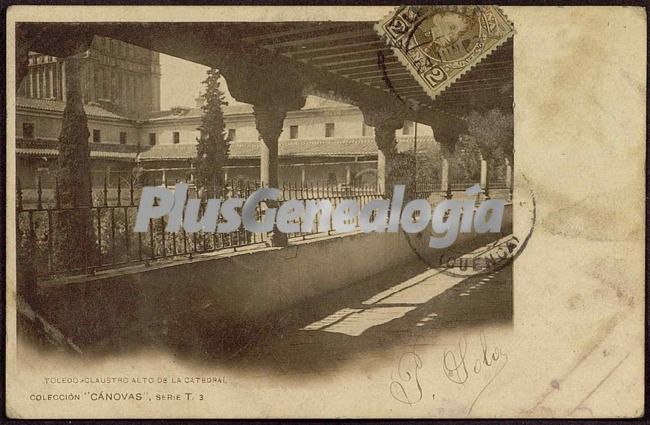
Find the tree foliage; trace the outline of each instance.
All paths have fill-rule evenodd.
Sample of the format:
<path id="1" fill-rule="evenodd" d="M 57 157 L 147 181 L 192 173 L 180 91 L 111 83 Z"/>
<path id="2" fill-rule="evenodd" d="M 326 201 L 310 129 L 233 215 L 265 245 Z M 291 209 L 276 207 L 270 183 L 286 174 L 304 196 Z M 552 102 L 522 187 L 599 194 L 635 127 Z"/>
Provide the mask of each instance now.
<path id="1" fill-rule="evenodd" d="M 513 156 L 513 118 L 512 113 L 505 113 L 498 109 L 494 109 L 487 111 L 471 112 L 467 118 L 469 123 L 467 133 L 460 136 L 455 146 L 450 162 L 450 178 L 454 181 L 480 181 L 480 161 L 482 153 L 487 162 L 492 178 L 501 179 L 505 178 L 505 157 L 512 162 Z M 417 178 L 419 182 L 434 181 L 440 182 L 440 169 L 443 156 L 439 143 L 420 145 L 417 166 Z"/>
<path id="2" fill-rule="evenodd" d="M 469 123 L 467 137 L 469 141 L 477 145 L 486 160 L 493 159 L 503 160 L 504 156 L 512 160 L 514 139 L 513 128 L 513 117 L 512 113 L 505 113 L 498 109 L 493 109 L 486 112 L 472 112 L 467 118 Z"/>
<path id="3" fill-rule="evenodd" d="M 479 148 L 472 139 L 464 136 L 461 136 L 456 144 L 454 154 L 450 162 L 450 169 L 451 179 L 454 181 L 465 181 L 478 182 L 480 179 L 480 160 L 481 156 Z"/>
<path id="4" fill-rule="evenodd" d="M 62 128 L 59 139 L 59 154 L 57 162 L 57 182 L 56 195 L 62 208 L 78 208 L 57 213 L 55 219 L 56 231 L 53 238 L 54 261 L 59 267 L 70 269 L 92 263 L 92 257 L 96 249 L 93 234 L 91 203 L 91 180 L 90 149 L 88 144 L 89 132 L 81 94 L 79 59 L 74 56 L 66 60 L 66 76 L 67 100 L 62 119 Z"/>
<path id="5" fill-rule="evenodd" d="M 201 133 L 201 137 L 197 139 L 197 156 L 196 163 L 197 167 L 196 178 L 199 187 L 220 190 L 224 185 L 224 168 L 228 156 L 230 141 L 226 136 L 222 106 L 228 105 L 220 88 L 221 73 L 216 69 L 212 68 L 207 71 L 207 78 L 203 82 L 206 88 L 205 92 L 202 96 L 204 103 L 202 107 L 203 115 L 199 129 Z"/>

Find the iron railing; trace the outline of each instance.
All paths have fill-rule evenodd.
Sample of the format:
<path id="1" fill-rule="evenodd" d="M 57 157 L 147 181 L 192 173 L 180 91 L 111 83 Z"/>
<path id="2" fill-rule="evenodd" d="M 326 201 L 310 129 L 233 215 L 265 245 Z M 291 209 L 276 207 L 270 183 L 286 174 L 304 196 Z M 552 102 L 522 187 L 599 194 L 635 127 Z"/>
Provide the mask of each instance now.
<path id="1" fill-rule="evenodd" d="M 92 274 L 99 270 L 139 263 L 150 264 L 154 261 L 180 257 L 191 257 L 195 255 L 227 249 L 237 250 L 241 247 L 267 243 L 270 235 L 247 231 L 242 226 L 234 232 L 226 233 L 186 232 L 183 228 L 179 232 L 169 233 L 165 231 L 166 221 L 164 217 L 150 220 L 148 232 L 144 233 L 133 232 L 139 201 L 139 196 L 143 185 L 131 179 L 127 187 L 123 187 L 119 179 L 116 187 L 110 188 L 106 181 L 100 190 L 91 190 L 92 206 L 61 206 L 56 195 L 57 189 L 44 190 L 38 178 L 35 199 L 25 202 L 19 179 L 17 183 L 16 201 L 19 250 L 27 242 L 32 245 L 31 262 L 38 277 L 66 274 Z M 382 194 L 373 186 L 349 186 L 320 183 L 302 185 L 283 183 L 280 188 L 279 203 L 289 200 L 328 200 L 334 209 L 343 199 L 356 200 L 360 208 L 372 200 L 381 198 Z M 92 222 L 92 240 L 89 245 L 95 251 L 84 257 L 83 263 L 74 266 L 62 265 L 56 260 L 56 250 L 62 248 L 55 245 L 58 228 L 57 222 L 62 218 L 62 214 L 83 216 Z M 259 182 L 239 184 L 230 181 L 218 194 L 213 190 L 198 191 L 190 182 L 189 197 L 201 199 L 198 217 L 203 215 L 209 198 L 227 199 L 235 197 L 246 198 L 261 186 Z M 301 231 L 287 235 L 290 240 L 298 238 L 306 239 L 309 235 L 317 234 L 321 216 L 319 211 L 311 231 L 307 231 L 306 224 L 298 221 Z M 257 215 L 259 220 L 263 213 L 258 204 Z M 52 197 L 43 196 L 54 193 Z M 72 250 L 76 247 L 65 247 Z"/>
<path id="2" fill-rule="evenodd" d="M 37 178 L 36 186 L 27 196 L 18 179 L 16 195 L 18 250 L 31 245 L 29 259 L 38 277 L 51 277 L 64 274 L 92 274 L 100 270 L 140 263 L 147 264 L 156 261 L 180 257 L 191 258 L 195 255 L 228 249 L 237 250 L 243 247 L 268 243 L 270 235 L 248 231 L 242 227 L 230 233 L 215 233 L 197 232 L 189 234 L 183 228 L 178 232 L 170 233 L 165 231 L 166 222 L 164 217 L 150 220 L 148 232 L 144 233 L 133 232 L 142 187 L 151 184 L 144 179 L 133 179 L 119 178 L 116 185 L 111 186 L 105 177 L 102 188 L 90 188 L 91 205 L 61 205 L 57 196 L 58 184 L 54 181 L 54 188 L 43 189 L 41 178 Z M 280 187 L 279 203 L 289 200 L 328 200 L 334 209 L 344 199 L 356 200 L 360 209 L 373 199 L 380 199 L 384 196 L 376 186 L 366 185 L 351 186 L 322 182 L 305 184 L 284 182 Z M 91 252 L 85 253 L 83 261 L 72 266 L 66 263 L 62 265 L 57 259 L 62 249 L 56 241 L 60 229 L 58 224 L 64 215 L 80 215 L 92 223 L 91 241 L 84 241 Z M 185 180 L 190 187 L 188 198 L 200 198 L 199 217 L 203 215 L 209 198 L 227 199 L 235 197 L 246 198 L 261 186 L 260 182 L 229 182 L 220 190 L 197 190 L 192 181 Z M 408 198 L 429 199 L 434 204 L 450 195 L 442 191 L 440 183 L 427 181 L 414 184 L 415 192 Z M 307 231 L 307 225 L 298 220 L 300 231 L 287 235 L 289 240 L 306 239 L 309 235 L 318 234 L 318 227 L 322 218 L 319 212 L 311 231 Z M 451 181 L 452 197 L 464 198 L 464 190 L 476 183 L 472 181 Z M 162 182 L 172 189 L 180 181 L 168 182 Z M 502 189 L 506 186 L 492 182 L 493 189 Z M 262 207 L 258 205 L 257 211 L 258 220 L 263 215 Z M 499 197 L 508 196 L 507 189 Z M 72 250 L 76 247 L 62 247 Z"/>

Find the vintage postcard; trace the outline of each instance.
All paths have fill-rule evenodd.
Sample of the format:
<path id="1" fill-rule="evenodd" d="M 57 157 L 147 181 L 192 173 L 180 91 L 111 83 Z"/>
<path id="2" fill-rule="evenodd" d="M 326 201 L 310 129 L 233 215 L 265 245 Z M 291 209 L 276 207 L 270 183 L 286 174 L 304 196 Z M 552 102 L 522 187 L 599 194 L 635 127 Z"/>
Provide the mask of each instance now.
<path id="1" fill-rule="evenodd" d="M 646 11 L 637 7 L 531 7 L 413 5 L 401 6 L 12 6 L 7 11 L 7 157 L 6 414 L 13 418 L 413 418 L 638 417 L 644 415 Z"/>

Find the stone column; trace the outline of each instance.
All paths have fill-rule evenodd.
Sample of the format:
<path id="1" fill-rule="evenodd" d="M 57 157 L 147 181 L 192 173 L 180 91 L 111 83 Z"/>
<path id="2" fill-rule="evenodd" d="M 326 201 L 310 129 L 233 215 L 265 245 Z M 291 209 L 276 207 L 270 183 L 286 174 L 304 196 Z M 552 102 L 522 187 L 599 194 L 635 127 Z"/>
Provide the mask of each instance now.
<path id="1" fill-rule="evenodd" d="M 262 139 L 260 166 L 260 178 L 265 186 L 277 188 L 279 183 L 278 140 L 282 131 L 284 120 L 288 111 L 300 110 L 305 104 L 306 98 L 302 80 L 288 68 L 274 66 L 263 61 L 258 58 L 242 58 L 234 59 L 220 69 L 228 84 L 230 94 L 238 101 L 252 104 L 256 127 Z M 273 246 L 286 246 L 287 242 L 286 235 L 274 228 L 270 241 Z M 277 207 L 279 202 L 268 202 L 269 207 Z"/>
<path id="2" fill-rule="evenodd" d="M 48 97 L 55 97 L 54 82 L 54 64 L 52 63 L 48 65 L 49 88 L 49 93 Z"/>
<path id="3" fill-rule="evenodd" d="M 260 178 L 263 184 L 268 187 L 277 187 L 278 183 L 278 171 L 279 167 L 278 160 L 278 140 L 283 128 L 283 124 L 287 111 L 279 108 L 274 108 L 266 106 L 260 106 L 254 105 L 254 112 L 256 127 L 262 138 L 260 172 Z"/>
<path id="4" fill-rule="evenodd" d="M 267 187 L 277 188 L 279 183 L 278 178 L 279 165 L 278 160 L 278 140 L 283 128 L 284 120 L 286 116 L 287 110 L 277 107 L 271 107 L 267 105 L 254 105 L 253 110 L 257 129 L 262 138 L 260 165 L 260 178 L 263 185 Z M 270 240 L 272 246 L 287 246 L 287 236 L 274 228 Z M 271 208 L 279 206 L 278 202 L 270 201 L 266 203 Z"/>
<path id="5" fill-rule="evenodd" d="M 380 192 L 389 195 L 387 189 L 388 188 L 392 187 L 390 179 L 390 169 L 396 153 L 396 146 L 395 131 L 398 129 L 393 126 L 385 125 L 381 125 L 376 127 L 375 128 L 375 139 L 378 149 L 377 174 L 378 185 Z"/>
<path id="6" fill-rule="evenodd" d="M 36 91 L 36 96 L 34 97 L 42 97 L 41 92 L 41 71 L 40 66 L 35 66 L 34 70 L 36 77 L 36 88 L 35 93 Z"/>
<path id="7" fill-rule="evenodd" d="M 33 69 L 30 69 L 27 78 L 29 78 L 29 82 L 30 82 L 29 86 L 29 91 L 28 96 L 31 97 L 35 97 L 35 93 L 34 74 Z"/>
<path id="8" fill-rule="evenodd" d="M 506 166 L 506 175 L 505 177 L 506 187 L 508 190 L 508 200 L 510 201 L 512 200 L 513 186 L 512 169 L 512 165 L 509 157 L 506 156 L 504 159 Z"/>
<path id="9" fill-rule="evenodd" d="M 62 100 L 65 102 L 67 99 L 67 88 L 66 77 L 66 65 L 65 61 L 61 63 L 61 69 L 62 89 Z"/>
<path id="10" fill-rule="evenodd" d="M 397 155 L 395 132 L 403 126 L 405 115 L 405 111 L 394 107 L 379 107 L 373 106 L 371 107 L 361 108 L 363 113 L 365 124 L 375 128 L 375 142 L 378 148 L 377 171 L 377 183 L 379 191 L 389 198 L 392 196 L 392 191 L 394 184 L 407 184 L 407 181 L 401 181 L 403 176 L 399 177 L 396 169 Z"/>
<path id="11" fill-rule="evenodd" d="M 441 171 L 441 191 L 443 192 L 446 199 L 452 199 L 452 196 L 449 161 L 453 154 L 453 146 L 451 147 L 448 146 L 441 149 L 442 156 Z"/>
<path id="12" fill-rule="evenodd" d="M 346 185 L 349 186 L 352 184 L 351 167 L 352 166 L 348 165 L 345 167 L 346 173 Z"/>
<path id="13" fill-rule="evenodd" d="M 301 173 L 301 184 L 304 186 L 306 182 L 306 167 L 307 166 L 303 165 L 300 167 Z"/>
<path id="14" fill-rule="evenodd" d="M 435 140 L 439 145 L 442 158 L 441 165 L 441 189 L 446 199 L 452 199 L 451 174 L 450 163 L 454 156 L 455 152 L 455 147 L 459 137 L 459 129 L 452 125 L 446 125 L 444 122 L 432 128 Z"/>
<path id="15" fill-rule="evenodd" d="M 486 156 L 481 153 L 480 162 L 480 186 L 483 193 L 485 197 L 485 199 L 489 199 L 488 176 L 488 164 L 486 158 Z"/>

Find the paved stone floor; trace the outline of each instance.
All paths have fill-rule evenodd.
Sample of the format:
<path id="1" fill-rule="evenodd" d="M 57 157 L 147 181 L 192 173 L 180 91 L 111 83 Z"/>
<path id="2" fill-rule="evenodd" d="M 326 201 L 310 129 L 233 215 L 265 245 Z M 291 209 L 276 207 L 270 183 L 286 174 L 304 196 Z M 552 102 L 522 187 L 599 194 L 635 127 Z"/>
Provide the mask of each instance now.
<path id="1" fill-rule="evenodd" d="M 509 326 L 512 322 L 512 268 L 508 266 L 498 271 L 467 278 L 453 277 L 417 262 L 369 278 L 312 300 L 274 317 L 242 335 L 229 335 L 227 349 L 223 349 L 222 339 L 215 336 L 214 343 L 194 354 L 206 361 L 230 364 L 234 367 L 271 368 L 281 373 L 319 373 L 326 369 L 336 369 L 355 359 L 380 358 L 390 356 L 391 351 L 407 346 L 432 344 L 445 332 L 484 326 Z"/>

